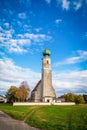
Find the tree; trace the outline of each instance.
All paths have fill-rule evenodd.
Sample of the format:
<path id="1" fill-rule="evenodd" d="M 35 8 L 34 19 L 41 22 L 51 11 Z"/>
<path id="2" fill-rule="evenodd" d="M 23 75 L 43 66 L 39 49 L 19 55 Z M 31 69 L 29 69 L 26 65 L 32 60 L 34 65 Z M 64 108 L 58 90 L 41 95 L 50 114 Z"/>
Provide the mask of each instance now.
<path id="1" fill-rule="evenodd" d="M 75 98 L 75 94 L 71 93 L 67 93 L 69 94 L 65 94 L 61 96 L 61 98 L 65 98 L 65 101 L 68 102 L 74 102 Z"/>
<path id="2" fill-rule="evenodd" d="M 25 87 L 28 93 L 28 97 L 27 98 L 29 97 L 30 89 L 29 85 L 28 85 L 27 81 L 22 81 L 24 82 L 21 82 L 20 88 L 21 86 L 25 86 Z"/>
<path id="3" fill-rule="evenodd" d="M 15 100 L 15 96 L 14 96 L 18 88 L 15 86 L 11 86 L 8 90 L 6 94 L 7 99 L 9 103 L 13 103 Z"/>
<path id="4" fill-rule="evenodd" d="M 76 95 L 75 100 L 76 105 L 77 104 L 81 104 L 84 103 L 84 99 L 83 95 Z"/>
<path id="5" fill-rule="evenodd" d="M 29 94 L 29 88 L 25 87 L 27 86 L 21 85 L 16 92 L 14 96 L 15 96 L 16 99 L 18 99 L 18 101 L 26 101 Z"/>
<path id="6" fill-rule="evenodd" d="M 18 89 L 16 86 L 11 86 L 8 90 L 6 94 L 6 96 L 8 100 L 8 102 L 13 103 L 15 101 L 26 101 L 29 95 L 30 90 L 28 85 L 26 81 L 23 81 Z"/>
<path id="7" fill-rule="evenodd" d="M 65 98 L 65 101 L 68 102 L 75 102 L 77 104 L 84 103 L 84 99 L 83 95 L 78 95 L 71 93 L 67 93 L 69 94 L 65 94 L 61 96 L 61 98 Z"/>
<path id="8" fill-rule="evenodd" d="M 66 94 L 65 99 L 67 102 L 74 102 L 75 98 L 75 94 L 71 93 L 67 93 L 69 94 Z"/>

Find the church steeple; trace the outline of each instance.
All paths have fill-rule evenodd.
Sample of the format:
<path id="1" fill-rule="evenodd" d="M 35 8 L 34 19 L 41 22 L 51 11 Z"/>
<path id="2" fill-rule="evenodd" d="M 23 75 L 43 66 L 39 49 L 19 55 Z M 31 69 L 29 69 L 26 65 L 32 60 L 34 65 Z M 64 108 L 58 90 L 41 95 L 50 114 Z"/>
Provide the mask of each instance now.
<path id="1" fill-rule="evenodd" d="M 47 47 L 43 52 L 43 56 L 50 56 L 51 53 L 49 49 L 48 51 Z"/>
<path id="2" fill-rule="evenodd" d="M 51 54 L 50 50 L 46 49 L 43 51 L 42 69 L 42 101 L 45 102 L 52 102 L 56 95 L 55 96 L 55 92 L 52 86 L 52 74 L 51 63 L 50 54 Z"/>
<path id="3" fill-rule="evenodd" d="M 53 102 L 56 96 L 55 91 L 52 85 L 52 76 L 51 61 L 50 54 L 51 54 L 50 50 L 46 49 L 43 51 L 42 67 L 42 75 L 41 79 L 33 90 L 31 94 L 31 100 L 35 102 Z"/>

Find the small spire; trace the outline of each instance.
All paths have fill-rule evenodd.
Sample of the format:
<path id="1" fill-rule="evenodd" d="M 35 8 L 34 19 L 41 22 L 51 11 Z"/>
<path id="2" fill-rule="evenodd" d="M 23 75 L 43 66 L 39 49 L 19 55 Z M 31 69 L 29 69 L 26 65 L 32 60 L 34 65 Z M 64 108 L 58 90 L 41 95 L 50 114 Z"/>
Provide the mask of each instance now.
<path id="1" fill-rule="evenodd" d="M 46 48 L 43 52 L 43 56 L 50 56 L 51 53 L 49 49 Z"/>

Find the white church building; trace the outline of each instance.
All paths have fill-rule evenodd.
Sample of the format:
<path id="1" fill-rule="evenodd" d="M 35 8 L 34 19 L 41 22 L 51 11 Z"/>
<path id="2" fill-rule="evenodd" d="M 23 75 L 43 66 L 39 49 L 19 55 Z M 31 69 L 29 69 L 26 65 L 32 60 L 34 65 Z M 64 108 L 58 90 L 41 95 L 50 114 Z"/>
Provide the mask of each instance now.
<path id="1" fill-rule="evenodd" d="M 52 72 L 51 63 L 50 54 L 51 54 L 50 50 L 46 49 L 43 51 L 42 67 L 42 73 L 41 80 L 40 80 L 32 91 L 31 94 L 31 101 L 34 102 L 50 102 L 50 103 L 54 101 L 56 97 L 56 94 L 54 89 L 52 85 Z"/>

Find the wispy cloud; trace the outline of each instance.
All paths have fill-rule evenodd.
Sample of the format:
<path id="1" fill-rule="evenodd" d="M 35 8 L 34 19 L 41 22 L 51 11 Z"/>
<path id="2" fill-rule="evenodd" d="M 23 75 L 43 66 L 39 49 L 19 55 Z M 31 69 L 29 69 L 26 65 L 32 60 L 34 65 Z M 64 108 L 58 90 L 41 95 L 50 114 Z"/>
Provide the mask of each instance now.
<path id="1" fill-rule="evenodd" d="M 39 32 L 43 29 L 41 28 L 35 28 L 36 33 L 37 32 Z"/>
<path id="2" fill-rule="evenodd" d="M 30 46 L 35 45 L 41 46 L 41 43 L 45 42 L 43 41 L 47 41 L 51 40 L 52 37 L 47 35 L 38 33 L 39 34 L 31 33 L 24 33 L 20 34 L 16 33 L 14 29 L 11 27 L 10 27 L 9 23 L 4 23 L 4 27 L 5 25 L 6 27 L 4 30 L 0 25 L 0 39 L 1 45 L 0 43 L 0 48 L 2 48 L 8 51 L 8 52 L 15 53 L 23 53 L 27 52 Z M 8 29 L 6 28 L 9 27 Z M 28 25 L 27 27 L 29 27 Z"/>
<path id="3" fill-rule="evenodd" d="M 81 0 L 77 2 L 75 1 L 73 2 L 74 8 L 76 11 L 82 7 L 82 1 Z"/>
<path id="4" fill-rule="evenodd" d="M 62 8 L 66 10 L 69 10 L 70 5 L 70 1 L 66 0 L 62 0 Z"/>
<path id="5" fill-rule="evenodd" d="M 6 22 L 4 24 L 5 28 L 9 29 L 10 28 L 10 24 Z"/>
<path id="6" fill-rule="evenodd" d="M 70 8 L 70 1 L 66 0 L 56 0 L 58 5 L 60 5 L 61 6 L 63 10 L 69 10 Z"/>
<path id="7" fill-rule="evenodd" d="M 49 5 L 51 2 L 51 0 L 45 0 Z"/>
<path id="8" fill-rule="evenodd" d="M 24 23 L 23 28 L 26 32 L 30 32 L 32 28 L 32 26 L 30 25 L 25 24 Z"/>
<path id="9" fill-rule="evenodd" d="M 26 17 L 26 13 L 22 12 L 24 13 L 19 13 L 18 16 L 20 19 L 26 19 L 27 15 Z"/>
<path id="10" fill-rule="evenodd" d="M 11 16 L 12 15 L 14 14 L 14 11 L 8 8 L 8 10 L 6 7 L 4 10 L 3 8 L 3 13 Z"/>
<path id="11" fill-rule="evenodd" d="M 11 85 L 15 85 L 17 86 L 23 81 L 27 81 L 29 84 L 32 90 L 32 86 L 33 88 L 34 86 L 40 78 L 40 73 L 37 73 L 32 70 L 28 68 L 23 68 L 19 66 L 15 65 L 15 64 L 11 59 L 7 58 L 2 58 L 4 59 L 0 59 L 0 71 L 1 69 L 0 76 L 0 86 L 1 88 L 5 88 L 7 90 Z"/>
<path id="12" fill-rule="evenodd" d="M 76 11 L 82 7 L 84 3 L 84 0 L 76 0 L 78 1 L 74 0 L 70 1 L 71 0 L 56 0 L 57 2 L 57 4 L 61 5 L 61 6 L 63 10 L 67 10 L 67 11 L 71 9 L 74 9 Z M 85 1 L 87 4 L 86 0 Z"/>
<path id="13" fill-rule="evenodd" d="M 26 33 L 24 35 L 25 38 L 29 38 L 30 40 L 34 40 L 36 42 L 41 42 L 46 39 L 46 40 L 50 40 L 51 38 L 51 37 L 44 34 L 38 34 L 30 33 L 32 34 Z"/>
<path id="14" fill-rule="evenodd" d="M 60 65 L 63 65 L 74 64 L 85 61 L 87 60 L 87 51 L 80 50 L 78 51 L 77 52 L 77 56 L 75 56 L 68 58 L 63 61 L 55 63 L 54 66 L 56 67 Z"/>
<path id="15" fill-rule="evenodd" d="M 79 70 L 75 71 L 77 70 L 70 71 L 72 70 L 67 70 L 69 71 L 57 72 L 53 72 L 53 84 L 55 87 L 57 94 L 58 95 L 59 95 L 70 92 L 77 93 L 82 93 L 80 94 L 87 93 L 87 70 L 82 70 L 84 71 Z"/>
<path id="16" fill-rule="evenodd" d="M 57 24 L 61 23 L 62 21 L 62 19 L 56 19 L 55 22 Z"/>

